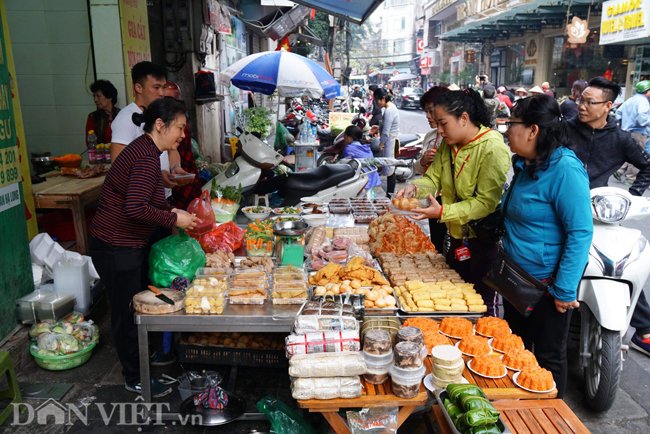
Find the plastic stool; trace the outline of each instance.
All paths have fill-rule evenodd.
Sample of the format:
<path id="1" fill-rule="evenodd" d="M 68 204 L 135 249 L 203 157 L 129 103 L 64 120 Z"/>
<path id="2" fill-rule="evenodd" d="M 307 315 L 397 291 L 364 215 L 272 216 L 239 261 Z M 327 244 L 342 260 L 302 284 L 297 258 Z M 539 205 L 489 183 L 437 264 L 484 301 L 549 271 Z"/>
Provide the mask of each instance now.
<path id="1" fill-rule="evenodd" d="M 9 352 L 5 351 L 0 351 L 0 375 L 6 374 L 9 390 L 0 392 L 0 399 L 12 398 L 12 402 L 0 413 L 0 426 L 4 422 L 13 411 L 13 407 L 12 404 L 18 404 L 22 403 L 22 400 L 18 383 L 11 358 Z"/>
<path id="2" fill-rule="evenodd" d="M 253 201 L 252 206 L 256 207 L 259 206 L 270 207 L 269 196 L 268 194 L 262 195 L 254 194 L 253 197 Z M 264 205 L 259 205 L 259 200 L 261 199 L 265 200 L 264 201 Z"/>

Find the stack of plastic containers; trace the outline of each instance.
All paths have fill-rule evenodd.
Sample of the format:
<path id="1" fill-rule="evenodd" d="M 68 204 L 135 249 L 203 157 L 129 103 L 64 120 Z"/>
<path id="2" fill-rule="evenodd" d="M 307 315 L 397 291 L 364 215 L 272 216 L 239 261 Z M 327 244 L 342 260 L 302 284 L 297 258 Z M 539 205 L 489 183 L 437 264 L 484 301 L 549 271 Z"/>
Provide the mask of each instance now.
<path id="1" fill-rule="evenodd" d="M 367 369 L 364 378 L 367 383 L 376 384 L 382 384 L 388 380 L 388 373 L 393 361 L 393 356 L 391 336 L 387 331 L 379 329 L 374 329 L 369 331 L 365 335 L 362 355 L 366 363 Z"/>

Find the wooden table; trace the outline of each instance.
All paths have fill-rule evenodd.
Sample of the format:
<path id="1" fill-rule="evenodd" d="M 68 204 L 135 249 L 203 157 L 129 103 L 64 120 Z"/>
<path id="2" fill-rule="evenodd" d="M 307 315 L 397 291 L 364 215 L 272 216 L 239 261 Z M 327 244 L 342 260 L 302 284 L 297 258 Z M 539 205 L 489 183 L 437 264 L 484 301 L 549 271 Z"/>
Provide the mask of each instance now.
<path id="1" fill-rule="evenodd" d="M 549 400 L 527 401 L 508 400 L 491 402 L 495 408 L 501 412 L 501 417 L 510 430 L 515 434 L 553 434 L 557 433 L 568 434 L 586 434 L 590 432 L 579 419 L 562 400 L 556 399 Z M 438 405 L 433 405 L 431 411 L 443 434 L 454 434 L 454 430 L 450 426 L 443 413 L 443 409 Z M 425 414 L 425 418 L 430 417 Z"/>
<path id="2" fill-rule="evenodd" d="M 507 375 L 500 379 L 489 379 L 473 373 L 467 368 L 467 363 L 473 357 L 462 355 L 466 366 L 463 372 L 463 377 L 471 383 L 480 386 L 489 400 L 502 399 L 544 399 L 555 398 L 557 395 L 557 388 L 548 393 L 537 393 L 529 392 L 516 386 L 512 377 L 517 373 L 507 368 Z M 427 368 L 427 374 L 431 373 L 431 358 L 427 357 L 425 364 Z M 455 345 L 460 339 L 449 338 L 451 344 Z M 496 354 L 501 354 L 499 353 L 495 351 Z"/>
<path id="3" fill-rule="evenodd" d="M 36 209 L 68 209 L 72 211 L 76 240 L 75 250 L 84 255 L 88 253 L 88 237 L 85 219 L 85 206 L 99 199 L 102 186 L 105 180 L 105 175 L 93 178 L 83 179 L 67 176 L 62 176 L 59 170 L 45 173 L 46 181 L 32 186 Z"/>
<path id="4" fill-rule="evenodd" d="M 342 408 L 358 408 L 370 406 L 392 406 L 396 405 L 399 407 L 398 420 L 398 426 L 401 426 L 404 422 L 418 406 L 425 405 L 428 400 L 427 392 L 423 385 L 420 386 L 420 391 L 416 397 L 411 399 L 403 399 L 396 396 L 392 393 L 391 384 L 391 379 L 381 385 L 375 385 L 367 383 L 361 376 L 363 394 L 360 398 L 348 399 L 318 400 L 297 400 L 299 407 L 307 409 L 311 412 L 321 412 L 337 434 L 350 434 L 350 430 L 342 418 L 336 413 Z"/>

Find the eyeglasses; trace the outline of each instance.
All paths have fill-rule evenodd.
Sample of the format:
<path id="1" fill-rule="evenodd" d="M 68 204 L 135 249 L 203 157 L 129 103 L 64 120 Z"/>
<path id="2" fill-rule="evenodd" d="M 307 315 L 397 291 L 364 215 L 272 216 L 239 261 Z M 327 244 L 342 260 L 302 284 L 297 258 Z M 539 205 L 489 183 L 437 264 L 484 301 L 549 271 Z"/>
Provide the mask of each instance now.
<path id="1" fill-rule="evenodd" d="M 509 129 L 512 125 L 517 124 L 523 124 L 526 122 L 516 121 L 506 121 L 505 123 L 506 129 Z"/>
<path id="2" fill-rule="evenodd" d="M 577 105 L 585 105 L 588 107 L 592 106 L 591 107 L 601 104 L 606 104 L 608 101 L 597 102 L 593 101 L 585 101 L 581 99 L 577 99 L 576 102 Z"/>

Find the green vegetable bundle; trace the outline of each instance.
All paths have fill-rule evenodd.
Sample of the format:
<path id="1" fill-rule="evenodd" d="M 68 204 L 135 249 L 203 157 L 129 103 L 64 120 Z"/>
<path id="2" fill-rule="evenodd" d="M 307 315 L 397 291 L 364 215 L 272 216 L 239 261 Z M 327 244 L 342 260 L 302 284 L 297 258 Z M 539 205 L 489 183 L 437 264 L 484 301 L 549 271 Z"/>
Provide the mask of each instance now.
<path id="1" fill-rule="evenodd" d="M 488 399 L 486 399 L 482 391 L 478 386 L 470 384 L 451 384 L 447 386 L 447 392 L 450 398 L 444 400 L 443 404 L 455 427 L 460 432 L 466 434 L 501 434 L 502 430 L 496 424 L 499 420 L 500 414 L 494 407 Z"/>

